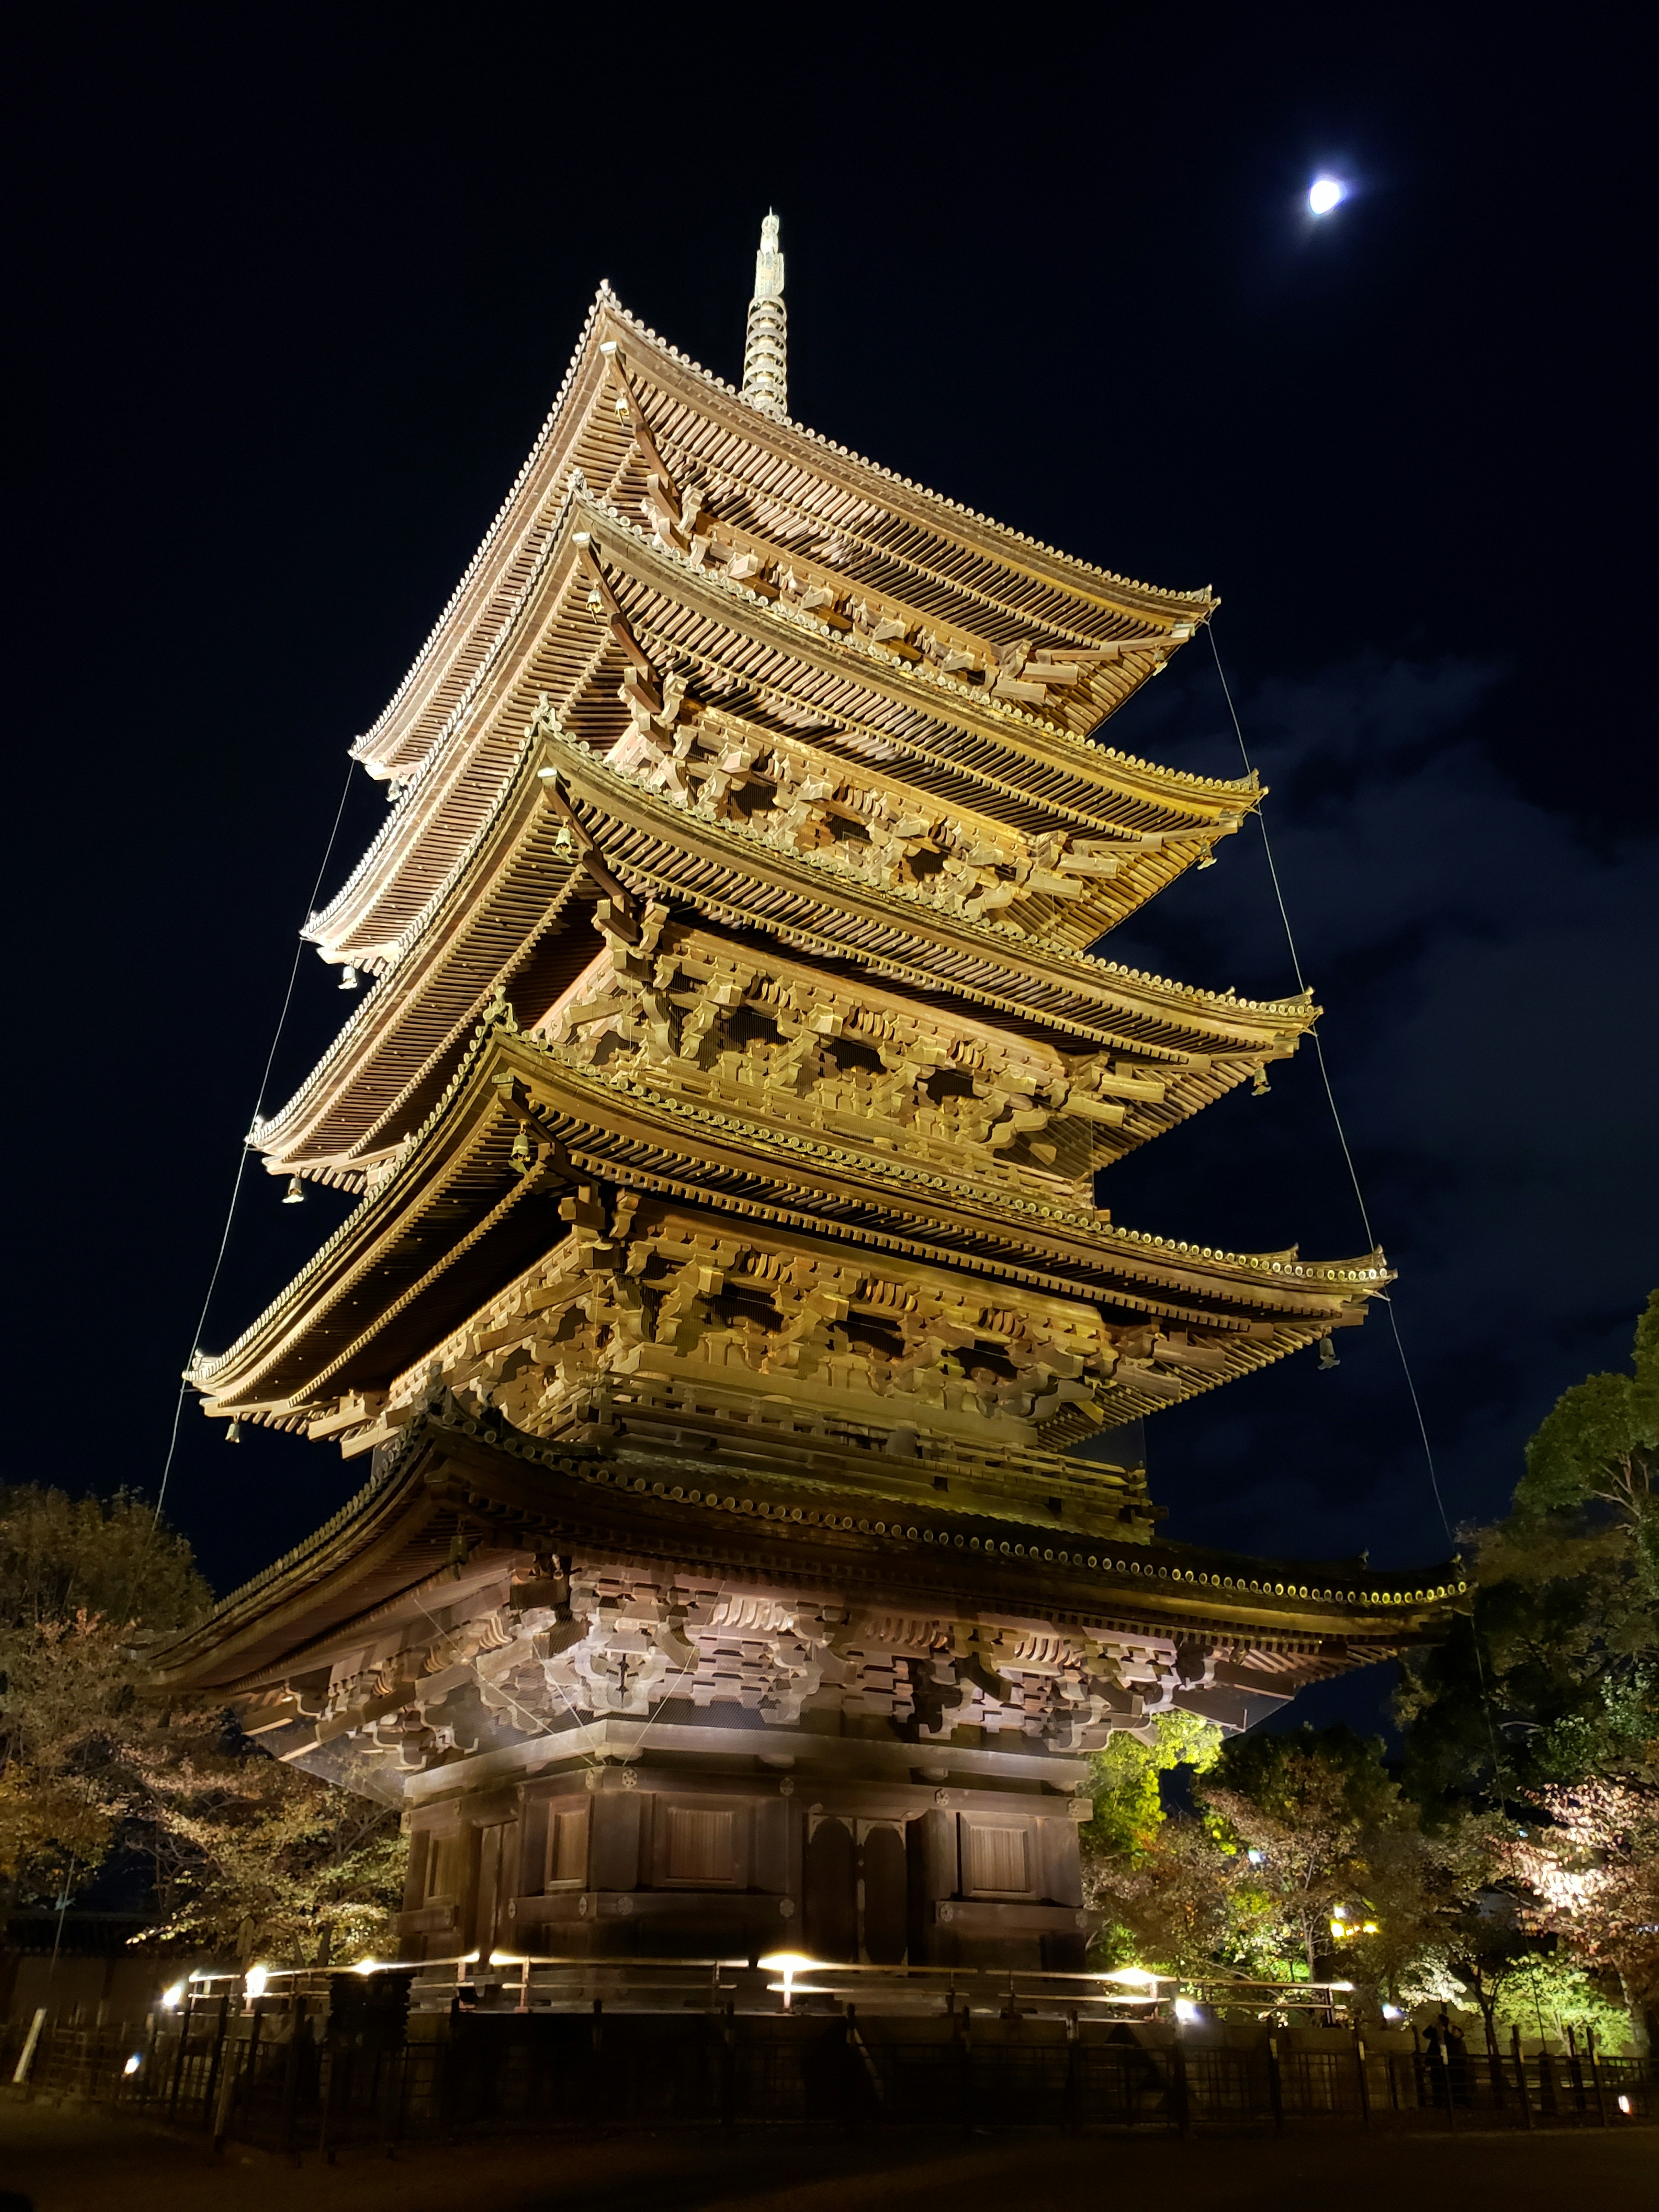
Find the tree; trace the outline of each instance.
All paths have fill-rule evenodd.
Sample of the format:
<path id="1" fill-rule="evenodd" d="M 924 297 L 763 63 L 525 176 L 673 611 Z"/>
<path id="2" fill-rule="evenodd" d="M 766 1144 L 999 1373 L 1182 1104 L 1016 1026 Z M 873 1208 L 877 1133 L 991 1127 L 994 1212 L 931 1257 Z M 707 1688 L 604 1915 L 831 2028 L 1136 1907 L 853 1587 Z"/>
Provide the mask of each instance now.
<path id="1" fill-rule="evenodd" d="M 210 1595 L 185 1540 L 161 1525 L 143 1502 L 131 1496 L 73 1501 L 56 1490 L 15 1485 L 0 1490 L 0 1881 L 14 1898 L 63 1897 L 91 1877 L 115 1846 L 129 1803 L 131 1782 L 123 1755 L 146 1724 L 137 1698 L 131 1639 L 140 1628 L 176 1629 L 206 1607 Z"/>
<path id="2" fill-rule="evenodd" d="M 1191 1822 L 1170 1820 L 1164 1806 L 1161 1778 L 1184 1766 L 1200 1775 L 1214 1762 L 1224 1738 L 1218 1726 L 1175 1710 L 1156 1717 L 1144 1732 L 1117 1731 L 1091 1760 L 1093 1817 L 1079 1832 L 1086 1901 L 1106 1916 L 1095 1946 L 1103 1961 L 1154 1959 L 1159 1965 L 1186 1972 L 1224 1937 L 1228 1912 L 1224 1881 L 1207 1844 L 1195 1843 L 1186 1834 Z"/>
<path id="3" fill-rule="evenodd" d="M 1114 1856 L 1138 1859 L 1152 1849 L 1165 1817 L 1159 1778 L 1185 1765 L 1200 1776 L 1213 1765 L 1224 1738 L 1216 1724 L 1178 1710 L 1156 1716 L 1145 1734 L 1116 1730 L 1103 1750 L 1091 1754 L 1090 1793 L 1094 1805 L 1092 1819 L 1080 1830 L 1080 1843 L 1086 1856 Z"/>
<path id="4" fill-rule="evenodd" d="M 1203 1784 L 1201 1797 L 1251 1871 L 1249 1880 L 1263 1897 L 1280 1943 L 1297 1954 L 1309 1978 L 1317 1978 L 1320 1960 L 1346 1939 L 1336 1932 L 1346 1923 L 1364 1934 L 1382 1934 L 1379 1897 L 1386 1887 L 1403 1907 L 1412 1863 L 1404 1832 L 1415 1823 L 1382 1764 L 1381 1745 L 1361 1738 L 1342 1723 L 1318 1732 L 1307 1726 L 1290 1735 L 1247 1735 L 1228 1742 Z"/>
<path id="5" fill-rule="evenodd" d="M 1659 1628 L 1655 1477 L 1659 1455 L 1659 1293 L 1654 1294 L 1637 1325 L 1632 1373 L 1593 1376 L 1562 1395 L 1532 1439 L 1510 1515 L 1477 1536 L 1474 1609 L 1443 1644 L 1411 1662 L 1395 1707 L 1407 1730 L 1407 1776 L 1437 1833 L 1484 1809 L 1497 1845 L 1490 1880 L 1511 1893 L 1517 1930 L 1554 1938 L 1564 1969 L 1618 1976 L 1640 2042 L 1659 1987 L 1653 1930 L 1659 1917 Z"/>
<path id="6" fill-rule="evenodd" d="M 1656 1496 L 1656 1476 L 1659 1474 L 1659 1290 L 1651 1294 L 1636 1329 L 1632 1375 L 1597 1375 L 1564 1393 L 1528 1445 L 1525 1473 L 1515 1492 L 1515 1515 L 1525 1524 L 1595 1504 L 1606 1507 L 1628 1534 L 1650 1598 L 1659 1599 L 1659 1496 Z"/>
<path id="7" fill-rule="evenodd" d="M 142 1652 L 147 1641 L 185 1624 L 211 1601 L 186 1543 L 134 1497 L 74 1501 L 55 1491 L 22 1485 L 0 1492 L 0 1881 L 14 1897 L 66 1902 L 112 1861 L 144 1867 L 161 1934 L 289 1964 L 387 1949 L 401 1888 L 404 1848 L 395 1811 L 272 1759 L 213 1703 L 182 1701 L 163 1710 L 145 1695 Z"/>
<path id="8" fill-rule="evenodd" d="M 1592 2028 L 1601 2047 L 1614 2051 L 1629 2047 L 1633 2033 L 1631 2013 L 1610 1999 L 1583 1968 L 1573 1964 L 1565 1953 L 1533 1947 L 1516 1953 L 1494 1995 L 1493 2011 L 1496 2024 L 1518 2028 L 1525 2037 L 1564 2032 L 1567 2026 Z"/>
<path id="9" fill-rule="evenodd" d="M 1509 1857 L 1525 1893 L 1520 1917 L 1528 1929 L 1555 1936 L 1570 1960 L 1617 1975 L 1633 2021 L 1640 2022 L 1646 2007 L 1659 2000 L 1659 1790 L 1617 1781 L 1592 1780 L 1539 1792 L 1543 1822 L 1523 1830 L 1509 1846 Z"/>
<path id="10" fill-rule="evenodd" d="M 1474 1607 L 1442 1644 L 1412 1657 L 1395 1707 L 1407 1734 L 1408 1785 L 1425 1807 L 1446 1810 L 1472 1800 L 1518 1809 L 1540 1790 L 1599 1778 L 1659 1786 L 1659 1620 L 1655 1604 L 1655 1403 L 1659 1395 L 1659 1292 L 1638 1323 L 1634 1375 L 1594 1376 L 1564 1394 L 1533 1438 L 1510 1515 L 1475 1536 Z"/>

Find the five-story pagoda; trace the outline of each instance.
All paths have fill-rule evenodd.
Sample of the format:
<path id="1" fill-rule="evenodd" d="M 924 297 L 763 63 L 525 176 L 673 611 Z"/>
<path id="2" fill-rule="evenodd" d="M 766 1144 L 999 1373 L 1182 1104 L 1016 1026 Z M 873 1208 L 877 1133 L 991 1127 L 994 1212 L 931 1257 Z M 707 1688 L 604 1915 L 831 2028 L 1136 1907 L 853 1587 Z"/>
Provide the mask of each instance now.
<path id="1" fill-rule="evenodd" d="M 1243 823 L 1260 790 L 1154 767 L 1102 743 L 1099 726 L 1212 613 L 1209 593 L 1156 591 L 1054 552 L 860 459 L 788 420 L 782 255 L 767 220 L 740 392 L 693 366 L 601 290 L 545 428 L 437 627 L 356 757 L 394 801 L 383 831 L 308 935 L 368 988 L 313 1075 L 252 1138 L 272 1173 L 356 1194 L 348 1220 L 232 1348 L 191 1368 L 210 1416 L 332 1439 L 368 1479 L 334 1519 L 159 1656 L 163 1682 L 226 1694 L 272 1752 L 407 1807 L 413 1839 L 404 1953 L 757 1954 L 787 1944 L 821 1960 L 1078 1966 L 1086 1942 L 1076 1836 L 1087 1752 L 1175 1707 L 1242 1728 L 1306 1684 L 1420 1638 L 1462 1588 L 1455 1577 L 1240 1559 L 1159 1540 L 1134 1440 L 1142 1419 L 1355 1324 L 1389 1277 L 1380 1253 L 1331 1263 L 1194 1247 L 1118 1226 L 1094 1198 L 1097 1171 L 1294 1050 L 1318 1011 L 1306 998 L 1257 1004 L 1123 969 L 1088 948 Z"/>

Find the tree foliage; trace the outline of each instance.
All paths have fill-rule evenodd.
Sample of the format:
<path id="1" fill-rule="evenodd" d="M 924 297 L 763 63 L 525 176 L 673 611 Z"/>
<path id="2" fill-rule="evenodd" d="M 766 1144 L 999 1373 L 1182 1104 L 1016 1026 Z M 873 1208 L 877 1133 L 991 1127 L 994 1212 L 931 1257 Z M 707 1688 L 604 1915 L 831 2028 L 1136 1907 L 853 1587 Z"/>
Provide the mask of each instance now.
<path id="1" fill-rule="evenodd" d="M 137 1498 L 72 1500 L 56 1490 L 17 1485 L 0 1492 L 0 1900 L 68 1903 L 109 1867 L 140 1871 L 163 1934 L 223 1952 L 297 1963 L 386 1948 L 400 1893 L 404 1845 L 395 1813 L 270 1759 L 219 1706 L 197 1701 L 162 1707 L 144 1693 L 144 1646 L 201 1613 L 211 1599 L 187 1545 Z"/>
<path id="2" fill-rule="evenodd" d="M 1562 1395 L 1530 1443 L 1509 1516 L 1475 1535 L 1473 1611 L 1409 1664 L 1395 1705 L 1405 1734 L 1404 1765 L 1391 1772 L 1378 1746 L 1341 1728 L 1238 1737 L 1205 1754 L 1193 1814 L 1164 1819 L 1157 1786 L 1157 1747 L 1120 1740 L 1095 1762 L 1097 1816 L 1084 1831 L 1089 1897 L 1106 1911 L 1105 1952 L 1190 1977 L 1248 1972 L 1348 1979 L 1400 2002 L 1458 2003 L 1482 2014 L 1494 2039 L 1502 2024 L 1580 2020 L 1609 2037 L 1622 1999 L 1639 2039 L 1646 2008 L 1659 2003 L 1659 1292 L 1639 1320 L 1632 1373 L 1590 1377 Z"/>

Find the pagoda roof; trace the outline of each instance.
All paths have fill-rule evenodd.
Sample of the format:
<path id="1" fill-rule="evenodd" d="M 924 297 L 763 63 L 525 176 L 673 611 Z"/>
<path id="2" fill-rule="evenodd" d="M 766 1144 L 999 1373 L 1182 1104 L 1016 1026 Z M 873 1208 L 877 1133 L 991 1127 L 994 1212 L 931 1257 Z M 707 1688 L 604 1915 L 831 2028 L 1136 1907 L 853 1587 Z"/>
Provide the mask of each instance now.
<path id="1" fill-rule="evenodd" d="M 814 1584 L 901 1606 L 1231 1644 L 1237 1660 L 1283 1678 L 1283 1689 L 1391 1655 L 1435 1635 L 1469 1601 L 1461 1563 L 1382 1573 L 1356 1560 L 1312 1563 L 1242 1558 L 1187 1544 L 1127 1542 L 963 1513 L 941 1496 L 884 1519 L 867 1489 L 820 1484 L 804 1507 L 799 1490 L 727 1468 L 706 1495 L 685 1492 L 699 1471 L 678 1454 L 627 1455 L 522 1435 L 496 1415 L 471 1413 L 441 1390 L 376 1457 L 369 1482 L 316 1533 L 146 1656 L 155 1691 L 244 1693 L 321 1665 L 404 1609 L 448 1601 L 500 1569 L 504 1553 L 521 1558 L 582 1546 L 773 1589 Z"/>
<path id="2" fill-rule="evenodd" d="M 884 980 L 936 1002 L 945 996 L 1078 1044 L 1133 1052 L 1181 1077 L 1180 1118 L 1294 1045 L 1319 1012 L 1308 997 L 1261 1003 L 1182 985 L 1075 952 L 1005 921 L 972 921 L 942 908 L 923 887 L 874 887 L 833 855 L 785 852 L 754 828 L 693 814 L 544 726 L 522 739 L 514 775 L 450 881 L 385 963 L 381 975 L 299 1092 L 252 1133 L 274 1173 L 299 1168 L 343 1182 L 415 1128 L 454 1065 L 468 1032 L 504 976 L 525 1024 L 532 1023 L 597 951 L 588 928 L 594 886 L 580 869 L 567 827 L 573 816 L 628 890 L 748 933 L 763 929 L 782 946 Z"/>
<path id="3" fill-rule="evenodd" d="M 1287 1255 L 1238 1255 L 1117 1228 L 1095 1209 L 1052 1203 L 840 1139 L 777 1130 L 562 1060 L 522 1035 L 504 1005 L 483 1024 L 419 1138 L 276 1301 L 222 1357 L 198 1359 L 190 1377 L 217 1409 L 299 1426 L 339 1393 L 383 1386 L 563 1237 L 558 1200 L 586 1180 L 656 1192 L 717 1210 L 735 1225 L 747 1218 L 1035 1290 L 1132 1309 L 1176 1329 L 1198 1324 L 1221 1341 L 1221 1363 L 1177 1374 L 1170 1386 L 1143 1397 L 1130 1381 L 1112 1387 L 1107 1418 L 1124 1421 L 1273 1361 L 1360 1317 L 1364 1303 L 1392 1279 L 1380 1252 L 1334 1263 L 1305 1262 Z M 520 1176 L 511 1150 L 527 1117 L 546 1149 L 542 1167 Z"/>
<path id="4" fill-rule="evenodd" d="M 374 772 L 406 776 L 427 757 L 465 704 L 542 554 L 574 468 L 592 484 L 641 495 L 646 474 L 634 456 L 634 424 L 615 394 L 621 369 L 665 459 L 711 482 L 717 511 L 749 520 L 769 538 L 839 550 L 838 570 L 851 584 L 900 599 L 932 616 L 963 602 L 980 605 L 993 631 L 1050 627 L 1082 642 L 1146 635 L 1174 643 L 1173 630 L 1206 618 L 1216 603 L 1209 591 L 1164 591 L 1114 574 L 1035 541 L 860 457 L 811 430 L 745 404 L 735 389 L 696 365 L 628 313 L 602 283 L 553 406 L 503 505 L 401 685 L 355 751 Z M 1125 672 L 1116 697 L 1126 696 L 1149 670 Z"/>
<path id="5" fill-rule="evenodd" d="M 1160 767 L 1091 741 L 1053 714 L 996 695 L 819 622 L 665 545 L 582 486 L 568 486 L 539 539 L 538 555 L 449 722 L 420 761 L 398 772 L 407 781 L 394 810 L 344 885 L 305 930 L 330 958 L 372 967 L 386 958 L 453 881 L 499 803 L 539 699 L 574 739 L 606 752 L 632 727 L 617 689 L 629 660 L 590 589 L 592 562 L 600 563 L 639 641 L 702 696 L 839 761 L 896 779 L 937 807 L 969 811 L 1028 835 L 1062 830 L 1112 840 L 1120 864 L 1093 903 L 1058 922 L 1078 944 L 1091 941 L 1142 905 L 1238 823 L 1262 795 L 1254 779 L 1212 779 Z M 1085 725 L 1104 710 L 1100 693 L 1167 650 L 1149 641 L 1079 681 L 1066 702 Z"/>

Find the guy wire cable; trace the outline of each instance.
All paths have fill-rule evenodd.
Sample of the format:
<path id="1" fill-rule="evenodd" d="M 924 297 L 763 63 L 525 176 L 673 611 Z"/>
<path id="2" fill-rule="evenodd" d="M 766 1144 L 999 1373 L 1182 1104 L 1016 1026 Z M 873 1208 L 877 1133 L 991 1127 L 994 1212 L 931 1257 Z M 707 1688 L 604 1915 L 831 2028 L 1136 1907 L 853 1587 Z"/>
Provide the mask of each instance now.
<path id="1" fill-rule="evenodd" d="M 1392 1335 L 1419 1434 L 1435 1504 L 1449 1546 L 1455 1552 L 1456 1540 L 1446 1510 L 1426 1423 L 1391 1297 L 1384 1297 Z M 1352 1151 L 1346 1133 L 1316 1023 L 1310 1031 L 1326 1097 L 1356 1199 L 1365 1236 L 1372 1250 L 1378 1249 Z M 1296 980 L 1304 994 L 1308 989 L 1272 848 L 1263 804 L 1254 810 Z M 1503 1760 L 1484 1659 L 1471 1614 L 1471 1642 L 1494 1764 L 1494 1784 L 1502 1790 Z M 1212 619 L 1206 625 L 1217 673 L 1248 775 L 1255 775 L 1238 714 L 1217 647 Z"/>
<path id="2" fill-rule="evenodd" d="M 198 1346 L 227 1251 L 249 1152 L 246 1140 L 241 1146 L 224 1224 L 192 1344 L 192 1359 Z M 250 1127 L 258 1120 L 295 985 L 306 941 L 301 934 L 296 939 L 294 958 L 283 1003 L 263 1071 Z M 349 763 L 345 781 L 307 910 L 307 919 L 314 912 L 340 828 L 356 763 L 354 757 Z M 152 1530 L 157 1526 L 176 1451 L 183 1406 L 190 1385 L 187 1375 L 180 1378 L 170 1437 L 152 1520 Z"/>
<path id="3" fill-rule="evenodd" d="M 1442 1497 L 1431 1440 L 1391 1299 L 1385 1297 L 1394 1340 L 1418 1425 L 1436 1506 L 1449 1546 L 1456 1542 Z M 1372 1251 L 1378 1249 L 1358 1175 L 1335 1097 L 1316 1023 L 1309 1030 L 1331 1115 L 1356 1199 L 1364 1235 Z M 1298 989 L 1306 994 L 1307 986 L 1273 856 L 1263 805 L 1259 804 L 1254 811 L 1261 836 L 1264 853 Z M 1206 626 L 1222 690 L 1248 775 L 1255 775 L 1243 730 L 1217 647 L 1212 623 Z"/>

